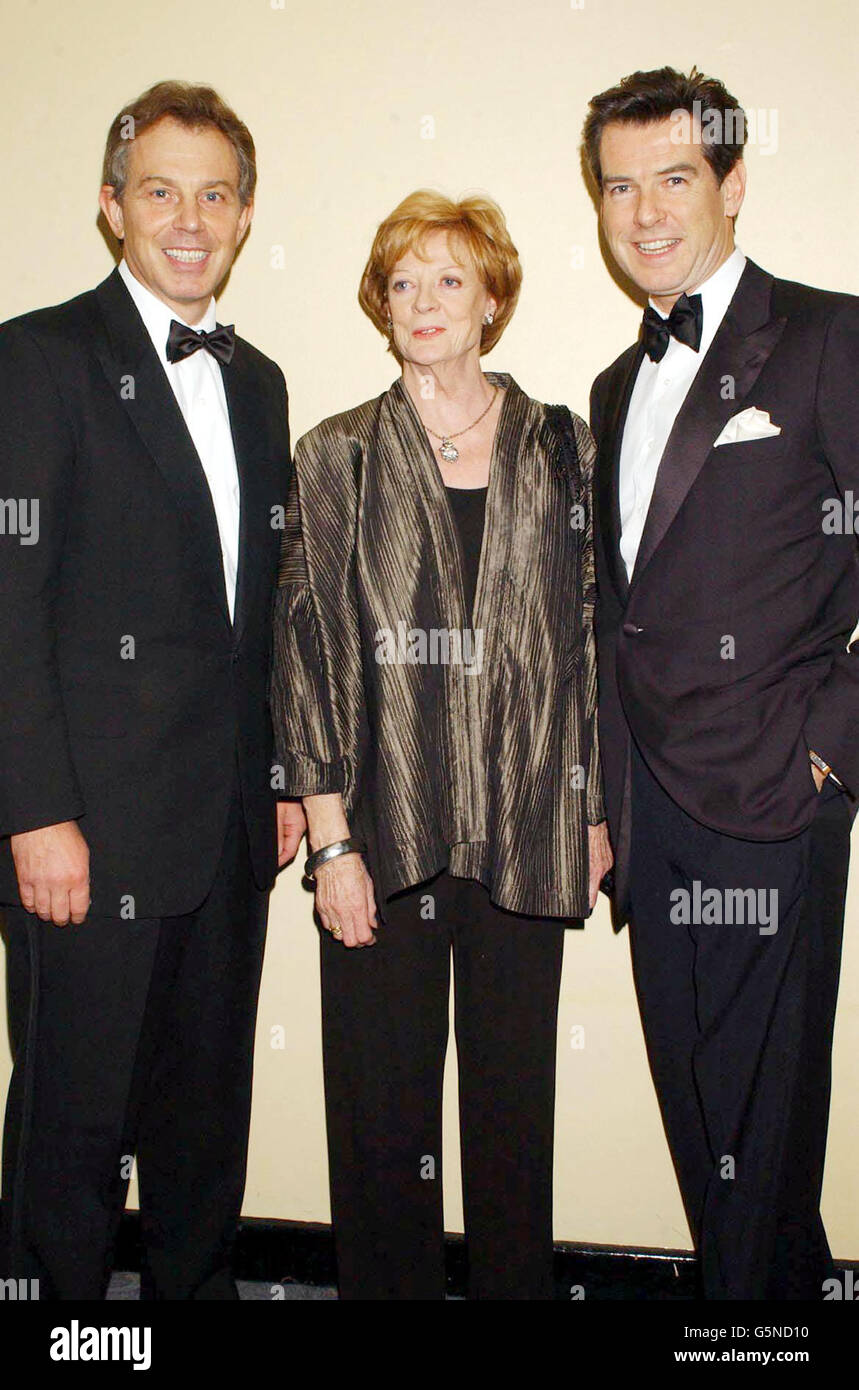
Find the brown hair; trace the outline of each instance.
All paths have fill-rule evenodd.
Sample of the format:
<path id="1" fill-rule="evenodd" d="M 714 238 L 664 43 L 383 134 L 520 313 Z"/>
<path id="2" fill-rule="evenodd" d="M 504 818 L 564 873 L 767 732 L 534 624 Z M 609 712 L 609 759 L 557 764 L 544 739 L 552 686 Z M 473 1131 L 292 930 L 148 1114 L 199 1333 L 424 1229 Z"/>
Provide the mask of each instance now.
<path id="1" fill-rule="evenodd" d="M 102 182 L 113 187 L 115 200 L 120 201 L 125 187 L 130 140 L 167 116 L 192 129 L 209 126 L 219 130 L 230 141 L 238 163 L 238 192 L 241 205 L 245 206 L 252 200 L 256 184 L 256 162 L 254 142 L 247 128 L 213 88 L 180 81 L 163 81 L 154 85 L 122 109 L 112 122 L 107 139 L 103 164 Z"/>
<path id="2" fill-rule="evenodd" d="M 686 112 L 690 117 L 707 120 L 709 113 L 717 113 L 718 121 L 708 117 L 717 127 L 720 139 L 702 141 L 702 152 L 720 186 L 729 172 L 742 157 L 747 134 L 745 111 L 719 80 L 702 75 L 694 66 L 688 76 L 670 67 L 650 71 L 638 71 L 622 79 L 621 83 L 591 98 L 583 130 L 583 144 L 588 165 L 597 187 L 601 192 L 600 140 L 604 129 L 610 123 L 648 124 L 672 117 L 675 112 Z"/>
<path id="3" fill-rule="evenodd" d="M 420 189 L 407 196 L 379 226 L 361 279 L 358 297 L 361 307 L 382 334 L 387 335 L 387 317 L 388 278 L 397 262 L 406 251 L 413 250 L 419 254 L 428 235 L 436 231 L 447 231 L 454 242 L 469 256 L 485 288 L 495 299 L 497 305 L 493 323 L 482 328 L 481 355 L 489 352 L 500 339 L 515 310 L 522 281 L 522 270 L 517 251 L 511 239 L 500 207 L 487 196 L 474 196 L 455 201 L 434 190 Z"/>

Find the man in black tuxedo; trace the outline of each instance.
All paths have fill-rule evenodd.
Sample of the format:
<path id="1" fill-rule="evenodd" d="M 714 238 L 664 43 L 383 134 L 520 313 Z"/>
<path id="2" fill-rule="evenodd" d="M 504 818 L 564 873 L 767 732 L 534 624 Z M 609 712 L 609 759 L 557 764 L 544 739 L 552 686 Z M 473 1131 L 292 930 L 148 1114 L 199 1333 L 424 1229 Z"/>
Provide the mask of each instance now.
<path id="1" fill-rule="evenodd" d="M 160 82 L 118 115 L 108 136 L 100 207 L 122 246 L 122 263 L 100 286 L 63 305 L 26 314 L 0 328 L 0 489 L 27 520 L 28 534 L 0 536 L 0 834 L 0 900 L 5 907 L 10 1024 L 15 1063 L 7 1104 L 3 1151 L 4 1277 L 38 1279 L 41 1298 L 102 1298 L 133 1154 L 137 1153 L 144 1251 L 143 1296 L 164 1299 L 235 1299 L 229 1263 L 245 1180 L 255 1019 L 270 888 L 278 866 L 297 850 L 303 819 L 287 802 L 276 813 L 267 689 L 271 646 L 270 621 L 290 463 L 285 383 L 277 365 L 215 321 L 214 298 L 251 223 L 255 175 L 254 144 L 247 129 L 211 88 Z"/>
<path id="2" fill-rule="evenodd" d="M 851 503 L 859 493 L 859 299 L 775 279 L 744 257 L 733 238 L 745 187 L 745 116 L 721 83 L 668 69 L 634 75 L 591 101 L 584 148 L 599 191 L 601 230 L 618 267 L 649 297 L 640 341 L 597 378 L 592 393 L 592 423 L 599 447 L 594 503 L 601 744 L 609 821 L 614 841 L 616 921 L 630 920 L 633 964 L 648 1054 L 708 1298 L 819 1298 L 832 1262 L 819 1211 L 829 1103 L 830 1060 L 852 816 L 859 787 L 859 662 L 848 647 L 859 613 L 859 575 Z"/>

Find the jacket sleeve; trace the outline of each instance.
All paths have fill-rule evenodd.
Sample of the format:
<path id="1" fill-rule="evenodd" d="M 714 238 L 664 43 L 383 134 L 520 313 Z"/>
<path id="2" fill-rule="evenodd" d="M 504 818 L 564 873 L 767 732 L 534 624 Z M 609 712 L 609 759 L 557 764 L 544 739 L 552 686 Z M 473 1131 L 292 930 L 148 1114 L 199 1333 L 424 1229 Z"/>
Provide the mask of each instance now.
<path id="1" fill-rule="evenodd" d="M 347 816 L 352 809 L 359 757 L 359 729 L 356 713 L 363 703 L 352 546 L 354 518 L 349 522 L 349 477 L 324 450 L 304 437 L 296 445 L 293 477 L 289 491 L 274 612 L 274 647 L 271 705 L 278 762 L 284 770 L 283 795 L 296 797 L 341 791 Z"/>
<path id="2" fill-rule="evenodd" d="M 76 456 L 74 432 L 42 348 L 27 327 L 15 321 L 0 328 L 0 610 L 0 835 L 9 835 L 78 818 L 85 809 L 72 758 L 58 665 L 55 621 L 66 531 L 72 499 Z"/>
<path id="3" fill-rule="evenodd" d="M 859 298 L 851 298 L 833 317 L 830 323 L 820 365 L 817 396 L 817 426 L 825 455 L 844 504 L 845 515 L 854 511 L 853 503 L 859 498 L 859 318 Z M 854 799 L 859 795 L 859 644 L 853 640 L 835 660 L 827 676 L 814 695 L 803 730 L 808 747 L 829 763 L 835 775 Z"/>
<path id="4" fill-rule="evenodd" d="M 596 449 L 592 434 L 583 420 L 574 415 L 575 439 L 585 493 L 586 516 L 582 547 L 583 622 L 583 686 L 585 729 L 584 734 L 589 753 L 587 784 L 587 821 L 592 825 L 602 822 L 605 818 L 597 709 L 597 668 L 594 629 L 594 608 L 596 592 L 594 560 L 592 491 L 593 473 Z"/>

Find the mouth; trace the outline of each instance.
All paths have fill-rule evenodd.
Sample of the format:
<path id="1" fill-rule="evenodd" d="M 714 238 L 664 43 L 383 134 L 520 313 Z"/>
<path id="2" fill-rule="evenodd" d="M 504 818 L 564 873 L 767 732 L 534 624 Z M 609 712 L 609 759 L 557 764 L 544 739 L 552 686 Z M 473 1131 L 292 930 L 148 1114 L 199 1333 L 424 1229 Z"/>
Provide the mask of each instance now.
<path id="1" fill-rule="evenodd" d="M 424 339 L 430 339 L 446 331 L 441 327 L 430 327 L 414 330 L 413 337 Z"/>
<path id="2" fill-rule="evenodd" d="M 208 259 L 210 252 L 203 249 L 181 248 L 164 248 L 164 253 L 174 264 L 198 266 Z"/>
<path id="3" fill-rule="evenodd" d="M 680 243 L 681 238 L 662 238 L 664 239 L 633 243 L 637 251 L 643 255 L 652 258 L 661 256 L 669 252 Z"/>

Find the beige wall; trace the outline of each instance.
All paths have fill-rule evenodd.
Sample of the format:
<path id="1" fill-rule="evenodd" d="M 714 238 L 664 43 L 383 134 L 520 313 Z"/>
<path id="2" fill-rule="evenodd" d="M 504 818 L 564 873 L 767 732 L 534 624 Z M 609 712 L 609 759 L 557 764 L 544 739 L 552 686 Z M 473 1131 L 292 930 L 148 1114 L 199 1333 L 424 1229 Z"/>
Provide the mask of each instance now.
<path id="1" fill-rule="evenodd" d="M 851 0 L 724 0 L 716 7 L 677 6 L 676 0 L 584 0 L 583 6 L 564 0 L 402 0 L 286 0 L 281 9 L 264 0 L 149 0 L 135 9 L 98 0 L 5 7 L 3 213 L 0 222 L 0 259 L 5 279 L 2 317 L 67 298 L 104 278 L 112 263 L 95 224 L 101 152 L 109 121 L 121 104 L 156 79 L 180 76 L 216 84 L 250 125 L 258 145 L 260 184 L 255 225 L 221 301 L 220 315 L 282 364 L 290 385 L 294 433 L 387 387 L 393 366 L 355 301 L 357 281 L 376 222 L 408 191 L 425 183 L 454 193 L 481 187 L 501 201 L 522 257 L 525 279 L 520 309 L 490 364 L 510 371 L 527 393 L 586 412 L 590 381 L 636 335 L 638 311 L 613 283 L 599 255 L 593 209 L 580 178 L 577 142 L 587 98 L 636 67 L 697 65 L 722 77 L 747 108 L 778 113 L 778 150 L 749 149 L 749 192 L 738 230 L 742 249 L 775 273 L 857 293 L 855 164 L 857 33 Z M 626 934 L 614 938 L 602 907 L 585 932 L 568 933 L 559 1034 L 556 1236 L 568 1240 L 683 1247 L 689 1242 L 646 1066 L 631 982 Z M 247 1214 L 305 1220 L 328 1220 L 319 1030 L 317 948 L 307 895 L 293 865 L 274 896 L 260 1016 Z M 837 1255 L 859 1257 L 855 1170 L 859 1077 L 859 890 L 854 874 L 839 1012 L 825 1214 Z M 448 1228 L 461 1230 L 454 1078 L 448 1070 L 445 1192 Z M 571 1048 L 571 1028 L 584 1025 L 585 1047 Z M 272 267 L 277 247 L 284 248 L 285 269 Z M 0 1087 L 10 1065 L 2 1045 Z M 282 1025 L 284 1048 L 271 1046 Z"/>

